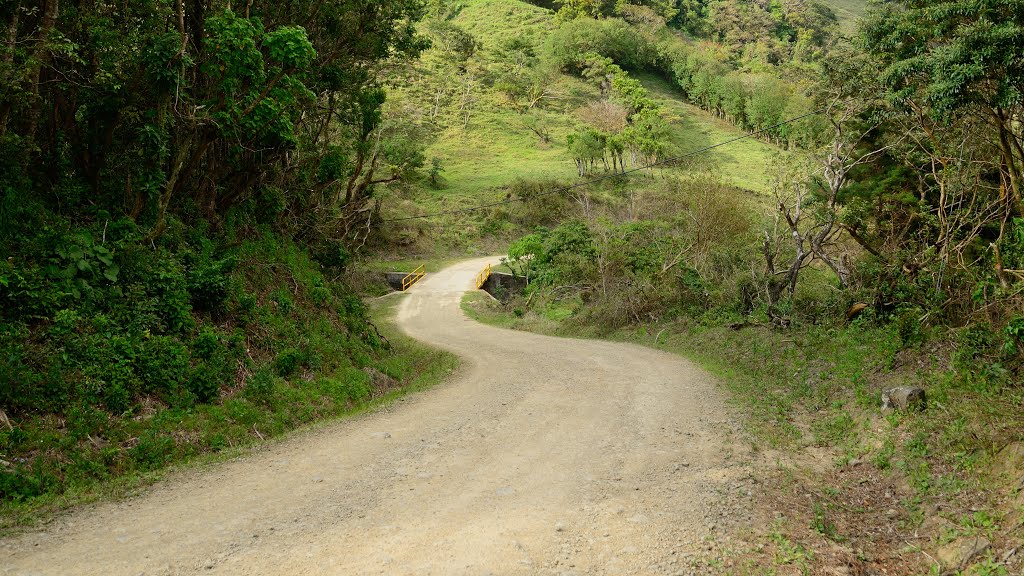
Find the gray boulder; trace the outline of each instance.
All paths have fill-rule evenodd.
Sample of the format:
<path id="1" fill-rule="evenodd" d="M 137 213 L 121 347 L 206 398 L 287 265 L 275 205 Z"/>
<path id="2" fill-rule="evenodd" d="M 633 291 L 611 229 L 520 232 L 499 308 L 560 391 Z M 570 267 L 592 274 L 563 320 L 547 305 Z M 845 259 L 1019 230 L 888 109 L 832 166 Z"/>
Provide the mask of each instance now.
<path id="1" fill-rule="evenodd" d="M 917 387 L 897 387 L 884 390 L 882 393 L 882 410 L 898 410 L 902 411 L 915 410 L 923 410 L 926 406 L 926 397 L 924 389 Z"/>

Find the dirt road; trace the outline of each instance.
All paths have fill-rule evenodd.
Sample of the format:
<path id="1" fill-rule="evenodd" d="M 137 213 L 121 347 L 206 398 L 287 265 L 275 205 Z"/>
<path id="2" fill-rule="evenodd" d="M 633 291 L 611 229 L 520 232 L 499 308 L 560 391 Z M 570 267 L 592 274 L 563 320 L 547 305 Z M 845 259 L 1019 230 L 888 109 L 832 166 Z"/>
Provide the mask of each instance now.
<path id="1" fill-rule="evenodd" d="M 399 323 L 410 335 L 463 356 L 465 366 L 451 381 L 382 410 L 291 437 L 238 460 L 172 476 L 133 500 L 90 506 L 33 532 L 0 543 L 0 574 L 170 575 L 175 574 L 474 574 L 690 574 L 687 557 L 706 549 L 708 538 L 722 539 L 714 505 L 744 472 L 722 437 L 731 425 L 719 394 L 708 376 L 679 357 L 627 344 L 554 338 L 487 327 L 465 318 L 458 303 L 486 259 L 464 262 L 428 277 L 406 295 L 399 309 Z"/>

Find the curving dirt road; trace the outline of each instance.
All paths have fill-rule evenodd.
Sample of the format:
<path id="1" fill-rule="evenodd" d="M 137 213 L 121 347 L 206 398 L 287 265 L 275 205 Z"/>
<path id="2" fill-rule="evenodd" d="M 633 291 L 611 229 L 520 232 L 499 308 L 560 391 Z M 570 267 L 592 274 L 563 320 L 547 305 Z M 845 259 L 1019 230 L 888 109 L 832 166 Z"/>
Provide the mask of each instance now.
<path id="1" fill-rule="evenodd" d="M 560 339 L 484 326 L 465 318 L 458 301 L 488 258 L 462 262 L 425 279 L 407 294 L 399 309 L 399 323 L 411 336 L 460 354 L 466 366 L 451 381 L 383 410 L 289 437 L 239 460 L 173 475 L 137 498 L 85 508 L 34 532 L 0 542 L 0 574 L 176 575 L 181 574 L 689 574 L 688 556 L 706 550 L 715 534 L 717 495 L 746 473 L 735 463 L 724 435 L 731 421 L 709 376 L 680 358 L 643 347 L 599 341 Z"/>

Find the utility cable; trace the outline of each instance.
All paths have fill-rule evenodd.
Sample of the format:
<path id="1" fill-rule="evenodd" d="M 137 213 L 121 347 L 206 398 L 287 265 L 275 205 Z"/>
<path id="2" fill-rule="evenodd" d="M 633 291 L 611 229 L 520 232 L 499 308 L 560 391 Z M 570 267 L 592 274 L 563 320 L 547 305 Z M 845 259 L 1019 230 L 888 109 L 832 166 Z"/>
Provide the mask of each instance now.
<path id="1" fill-rule="evenodd" d="M 707 151 L 762 134 L 773 129 L 824 112 L 826 108 L 816 110 L 794 117 L 756 131 L 679 155 L 667 158 L 642 166 L 619 172 L 608 174 L 581 182 L 533 195 L 529 199 L 549 195 L 558 194 L 606 180 L 645 170 L 684 159 Z M 527 198 L 511 198 L 466 208 L 388 219 L 382 223 L 389 223 L 466 213 L 527 200 Z"/>

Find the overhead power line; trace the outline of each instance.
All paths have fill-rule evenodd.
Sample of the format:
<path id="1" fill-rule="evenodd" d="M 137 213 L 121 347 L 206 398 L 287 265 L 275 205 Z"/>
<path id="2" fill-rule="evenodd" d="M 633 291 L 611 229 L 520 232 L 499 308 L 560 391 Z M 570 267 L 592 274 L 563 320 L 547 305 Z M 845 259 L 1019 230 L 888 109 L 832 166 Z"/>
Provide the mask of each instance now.
<path id="1" fill-rule="evenodd" d="M 762 134 L 773 129 L 824 112 L 826 108 L 816 110 L 794 117 L 756 131 L 682 154 L 670 157 L 642 166 L 619 172 L 608 174 L 534 195 L 530 198 L 563 193 L 609 179 L 618 177 L 678 161 L 707 151 Z M 513 203 L 525 201 L 527 198 L 510 198 L 471 207 L 389 219 L 382 221 L 388 223 L 467 213 Z"/>

